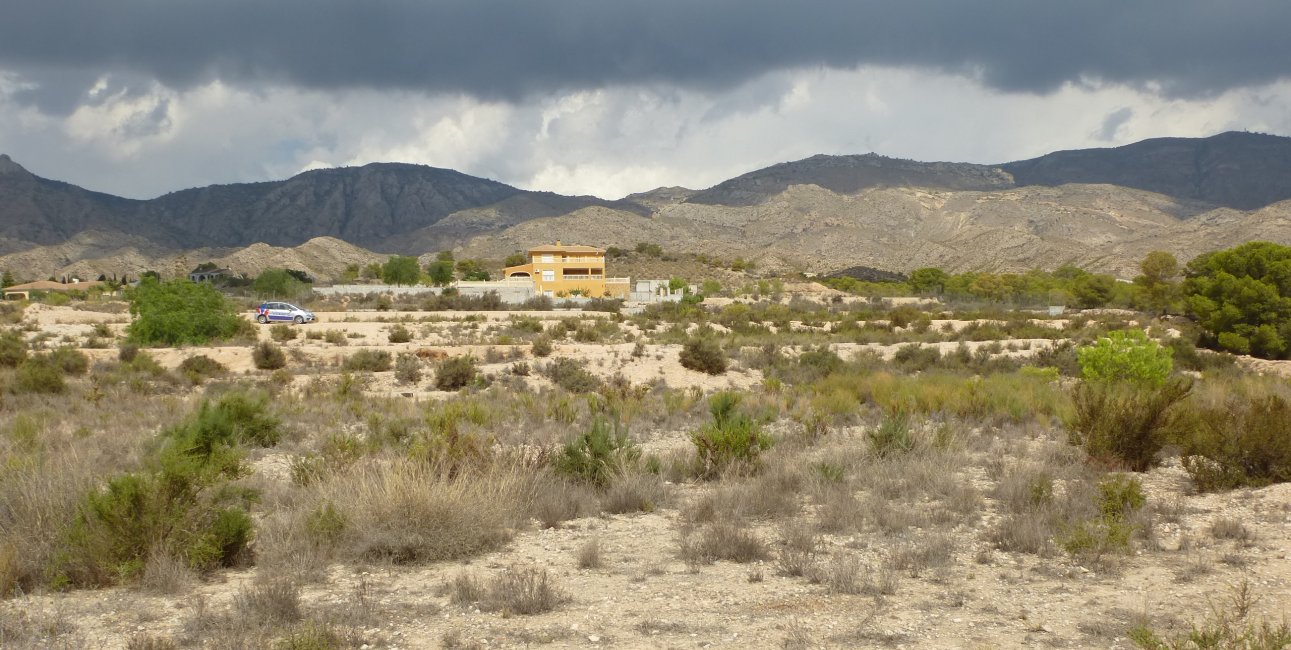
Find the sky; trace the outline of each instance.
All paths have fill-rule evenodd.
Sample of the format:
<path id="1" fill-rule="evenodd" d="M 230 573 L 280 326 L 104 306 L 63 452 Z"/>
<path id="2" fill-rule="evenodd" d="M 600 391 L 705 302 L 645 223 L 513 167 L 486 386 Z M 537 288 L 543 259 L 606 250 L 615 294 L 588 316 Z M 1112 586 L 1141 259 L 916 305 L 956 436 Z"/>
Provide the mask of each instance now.
<path id="1" fill-rule="evenodd" d="M 760 167 L 819 154 L 875 153 L 909 159 L 1001 163 L 1064 149 L 1115 146 L 1160 136 L 1204 136 L 1235 129 L 1291 136 L 1291 3 L 1284 0 L 899 0 L 189 0 L 6 0 L 0 19 L 0 151 L 39 175 L 130 198 L 148 198 L 193 186 L 282 179 L 309 169 L 403 161 L 448 168 L 530 189 L 615 198 L 665 185 L 702 188 Z"/>

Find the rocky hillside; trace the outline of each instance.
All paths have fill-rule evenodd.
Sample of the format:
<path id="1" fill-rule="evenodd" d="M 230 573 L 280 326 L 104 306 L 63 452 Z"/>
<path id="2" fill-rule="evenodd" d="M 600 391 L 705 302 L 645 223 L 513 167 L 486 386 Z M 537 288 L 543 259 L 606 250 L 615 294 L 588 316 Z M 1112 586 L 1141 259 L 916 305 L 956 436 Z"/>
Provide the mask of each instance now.
<path id="1" fill-rule="evenodd" d="M 1203 139 L 1170 138 L 1150 140 L 1119 148 L 1059 152 L 1035 159 L 994 166 L 901 160 L 874 155 L 818 156 L 757 170 L 703 190 L 661 188 L 615 201 L 528 191 L 453 171 L 406 164 L 382 164 L 307 172 L 283 181 L 196 188 L 141 202 L 119 198 L 32 175 L 8 157 L 0 156 L 0 266 L 28 279 L 62 274 L 134 273 L 213 261 L 249 271 L 262 266 L 290 266 L 331 278 L 348 263 L 382 258 L 389 253 L 422 255 L 464 246 L 463 254 L 495 258 L 552 239 L 629 247 L 644 241 L 727 260 L 742 257 L 765 269 L 797 269 L 827 273 L 859 265 L 898 272 L 933 265 L 949 269 L 1024 269 L 1072 263 L 1129 276 L 1145 252 L 1164 248 L 1182 257 L 1256 238 L 1291 243 L 1291 138 L 1245 133 L 1227 133 Z M 303 252 L 318 240 L 335 253 L 316 257 Z"/>
<path id="2" fill-rule="evenodd" d="M 1017 185 L 1059 185 L 1073 183 L 1096 183 L 1120 185 L 1242 210 L 1256 209 L 1291 198 L 1291 138 L 1246 132 L 1228 132 L 1205 138 L 1156 138 L 1116 148 L 1063 151 L 1032 159 L 998 166 L 1012 175 Z"/>
<path id="3" fill-rule="evenodd" d="M 645 213 L 646 209 L 632 202 L 610 202 L 592 197 L 573 197 L 544 192 L 534 192 L 448 170 L 408 164 L 372 164 L 361 167 L 308 171 L 284 181 L 219 185 L 180 191 L 147 201 L 121 199 L 35 176 L 7 157 L 0 158 L 0 237 L 11 239 L 7 253 L 32 245 L 59 245 L 86 231 L 112 232 L 142 237 L 157 245 L 175 249 L 245 246 L 256 243 L 293 247 L 319 236 L 334 237 L 357 245 L 395 252 L 420 252 L 419 243 L 409 244 L 406 235 L 431 226 L 451 214 L 490 206 L 500 223 L 564 214 L 591 205 L 609 205 Z M 468 229 L 453 230 L 457 236 L 479 232 Z M 487 230 L 497 226 L 492 222 L 482 227 Z"/>
<path id="4" fill-rule="evenodd" d="M 1137 263 L 1151 250 L 1169 250 L 1185 260 L 1203 252 L 1257 238 L 1291 243 L 1291 200 L 1250 213 L 1223 208 L 1204 211 L 1189 220 L 1174 215 L 1200 210 L 1198 204 L 1143 191 L 1107 185 L 1075 185 L 1015 188 L 991 192 L 935 190 L 920 188 L 872 188 L 849 196 L 812 185 L 795 185 L 755 206 L 716 206 L 685 202 L 666 207 L 650 218 L 602 208 L 591 208 L 568 215 L 526 222 L 470 241 L 462 254 L 498 257 L 536 241 L 558 238 L 596 245 L 630 247 L 639 241 L 656 242 L 669 251 L 701 253 L 727 261 L 740 257 L 757 261 L 760 268 L 828 273 L 860 265 L 899 272 L 930 265 L 952 270 L 1022 271 L 1033 268 L 1052 268 L 1067 263 L 1129 277 L 1137 273 Z"/>
<path id="5" fill-rule="evenodd" d="M 795 185 L 813 184 L 837 193 L 848 194 L 875 187 L 917 187 L 958 190 L 987 190 L 1011 187 L 1014 180 L 1001 170 L 980 165 L 942 162 L 926 163 L 868 154 L 840 156 L 818 155 L 803 160 L 779 164 L 742 175 L 687 197 L 686 202 L 711 205 L 746 206 L 759 204 Z"/>

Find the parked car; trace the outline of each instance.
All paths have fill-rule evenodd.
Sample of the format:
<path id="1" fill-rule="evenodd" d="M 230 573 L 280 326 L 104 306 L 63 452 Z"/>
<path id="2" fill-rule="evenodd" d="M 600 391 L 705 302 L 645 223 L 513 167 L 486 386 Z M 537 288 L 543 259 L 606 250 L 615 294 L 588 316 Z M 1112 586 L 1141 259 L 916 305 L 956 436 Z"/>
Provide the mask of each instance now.
<path id="1" fill-rule="evenodd" d="M 316 321 L 316 317 L 314 313 L 291 304 L 282 302 L 267 302 L 262 304 L 257 308 L 256 321 L 261 324 L 272 322 L 292 322 L 300 324 Z"/>

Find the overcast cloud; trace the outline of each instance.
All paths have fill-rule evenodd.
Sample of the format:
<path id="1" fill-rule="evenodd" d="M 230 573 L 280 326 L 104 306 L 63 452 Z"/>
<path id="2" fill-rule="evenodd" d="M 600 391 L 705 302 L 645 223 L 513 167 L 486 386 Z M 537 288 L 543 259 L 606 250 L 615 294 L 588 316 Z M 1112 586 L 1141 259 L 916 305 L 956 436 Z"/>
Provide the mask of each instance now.
<path id="1" fill-rule="evenodd" d="M 1116 145 L 1158 135 L 1201 136 L 1233 128 L 1291 134 L 1291 2 L 1266 0 L 1084 0 L 1077 2 L 934 0 L 871 1 L 665 0 L 210 0 L 13 0 L 0 21 L 0 150 L 42 175 L 136 198 L 208 183 L 281 178 L 311 167 L 400 160 L 449 167 L 526 187 L 613 197 L 670 183 L 701 187 L 767 164 L 819 153 L 878 153 L 915 159 L 1002 162 L 1062 148 Z"/>

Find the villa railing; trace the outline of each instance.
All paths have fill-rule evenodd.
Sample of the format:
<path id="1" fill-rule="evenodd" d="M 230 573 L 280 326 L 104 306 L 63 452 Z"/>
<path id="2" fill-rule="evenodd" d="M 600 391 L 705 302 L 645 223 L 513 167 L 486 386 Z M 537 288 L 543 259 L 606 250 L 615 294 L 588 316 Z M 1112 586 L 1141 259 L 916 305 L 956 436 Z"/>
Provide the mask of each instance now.
<path id="1" fill-rule="evenodd" d="M 630 277 L 613 277 L 611 278 L 606 278 L 605 281 L 608 284 L 630 284 Z"/>

